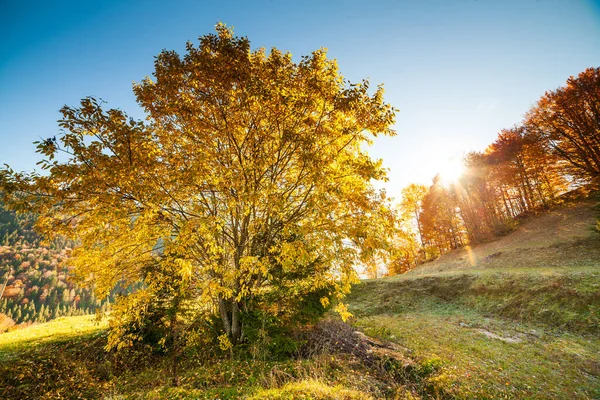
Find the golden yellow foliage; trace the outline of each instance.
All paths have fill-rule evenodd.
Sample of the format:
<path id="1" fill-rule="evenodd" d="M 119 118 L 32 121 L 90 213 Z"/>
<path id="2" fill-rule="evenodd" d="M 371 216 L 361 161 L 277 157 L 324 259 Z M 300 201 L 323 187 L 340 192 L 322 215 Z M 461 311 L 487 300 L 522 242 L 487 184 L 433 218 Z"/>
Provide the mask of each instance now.
<path id="1" fill-rule="evenodd" d="M 230 29 L 219 23 L 216 33 L 201 37 L 199 48 L 188 42 L 185 56 L 165 50 L 156 57 L 154 76 L 133 86 L 138 102 L 147 113 L 147 121 L 133 121 L 122 110 L 104 110 L 100 102 L 92 98 L 83 99 L 80 107 L 63 107 L 60 125 L 65 131 L 59 138 L 40 142 L 37 149 L 45 158 L 40 162 L 48 175 L 5 174 L 5 186 L 25 199 L 29 207 L 40 215 L 38 226 L 47 233 L 65 235 L 81 243 L 73 252 L 73 263 L 80 278 L 94 283 L 99 293 L 105 295 L 117 284 L 132 285 L 144 282 L 148 287 L 131 297 L 132 304 L 153 290 L 151 273 L 183 282 L 187 298 L 195 298 L 206 312 L 220 314 L 227 337 L 234 345 L 241 335 L 240 312 L 250 309 L 253 297 L 275 289 L 274 270 L 288 277 L 299 272 L 298 293 L 331 287 L 330 295 L 340 297 L 356 279 L 355 266 L 378 254 L 386 245 L 389 214 L 384 195 L 373 189 L 371 180 L 386 178 L 380 161 L 373 161 L 363 149 L 378 134 L 393 135 L 394 109 L 383 101 L 383 87 L 370 91 L 368 81 L 354 86 L 343 79 L 334 60 L 329 60 L 322 48 L 294 63 L 291 55 L 273 48 L 268 54 L 264 49 L 251 51 L 248 39 L 235 37 Z M 343 317 L 348 314 L 343 306 L 337 306 Z M 56 158 L 57 153 L 67 153 L 67 159 Z M 132 313 L 135 307 L 120 305 Z"/>

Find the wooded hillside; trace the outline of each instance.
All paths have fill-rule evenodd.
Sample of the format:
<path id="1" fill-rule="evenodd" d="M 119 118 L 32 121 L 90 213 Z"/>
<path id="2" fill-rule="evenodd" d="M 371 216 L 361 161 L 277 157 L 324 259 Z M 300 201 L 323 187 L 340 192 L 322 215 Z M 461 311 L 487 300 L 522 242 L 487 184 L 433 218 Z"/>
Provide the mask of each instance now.
<path id="1" fill-rule="evenodd" d="M 73 272 L 68 263 L 68 257 L 71 249 L 67 241 L 56 238 L 48 245 L 43 245 L 39 237 L 32 228 L 33 217 L 29 214 L 16 215 L 13 211 L 7 210 L 0 202 L 0 236 L 2 240 L 0 247 L 0 332 L 15 324 L 35 322 L 44 322 L 61 316 L 80 315 L 93 313 L 99 308 L 107 306 L 108 302 L 97 299 L 91 288 L 79 288 L 71 279 Z"/>

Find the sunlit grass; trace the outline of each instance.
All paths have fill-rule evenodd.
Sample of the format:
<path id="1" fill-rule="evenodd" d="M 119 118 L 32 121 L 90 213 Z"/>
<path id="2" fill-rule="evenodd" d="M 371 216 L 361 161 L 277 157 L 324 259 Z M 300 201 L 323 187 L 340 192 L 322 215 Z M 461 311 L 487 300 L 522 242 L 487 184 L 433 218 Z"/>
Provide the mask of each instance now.
<path id="1" fill-rule="evenodd" d="M 519 259 L 530 257 L 533 267 L 510 267 L 514 253 L 503 251 L 505 266 L 463 268 L 452 262 L 437 261 L 436 266 L 385 279 L 365 281 L 355 287 L 348 299 L 350 309 L 356 316 L 354 324 L 367 334 L 389 340 L 405 348 L 408 355 L 422 364 L 431 360 L 441 363 L 441 368 L 426 379 L 431 392 L 437 395 L 459 398 L 600 399 L 600 269 L 597 263 L 576 262 L 563 266 L 545 266 L 538 264 L 537 252 L 518 254 Z M 556 248 L 549 246 L 542 250 L 554 254 Z"/>
<path id="2" fill-rule="evenodd" d="M 577 335 L 548 333 L 539 328 L 486 318 L 478 314 L 457 309 L 432 309 L 428 311 L 391 316 L 382 315 L 360 318 L 357 323 L 366 333 L 388 339 L 410 349 L 411 356 L 425 360 L 441 360 L 442 368 L 434 375 L 429 378 L 431 384 L 441 392 L 459 398 L 518 398 L 591 399 L 600 396 L 600 373 L 598 362 L 600 351 L 600 340 L 583 338 Z M 490 338 L 485 332 L 492 333 L 503 339 Z"/>
<path id="3" fill-rule="evenodd" d="M 257 393 L 249 398 L 249 400 L 272 400 L 297 399 L 330 400 L 368 400 L 373 398 L 368 394 L 345 388 L 339 385 L 331 386 L 315 380 L 307 380 L 303 381 L 288 383 L 281 388 L 273 389 L 261 390 Z"/>
<path id="4" fill-rule="evenodd" d="M 105 329 L 108 325 L 106 320 L 98 322 L 95 315 L 85 315 L 87 316 L 67 317 L 59 318 L 43 324 L 35 324 L 28 327 L 0 334 L 0 361 L 12 355 L 16 355 L 24 350 L 38 346 L 54 342 L 65 341 L 83 336 L 90 335 Z"/>

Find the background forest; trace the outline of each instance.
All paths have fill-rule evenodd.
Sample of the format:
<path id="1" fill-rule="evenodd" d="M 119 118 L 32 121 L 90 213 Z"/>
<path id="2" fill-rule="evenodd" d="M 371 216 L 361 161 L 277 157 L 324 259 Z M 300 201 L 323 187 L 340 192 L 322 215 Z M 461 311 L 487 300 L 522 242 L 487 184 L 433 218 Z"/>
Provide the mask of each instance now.
<path id="1" fill-rule="evenodd" d="M 430 187 L 413 184 L 404 189 L 400 205 L 401 225 L 400 255 L 390 267 L 390 273 L 400 273 L 458 247 L 486 242 L 505 234 L 516 227 L 519 220 L 532 213 L 546 209 L 558 202 L 560 195 L 583 184 L 597 181 L 600 174 L 600 68 L 590 68 L 576 76 L 568 79 L 565 86 L 546 93 L 528 113 L 520 124 L 500 132 L 497 139 L 482 152 L 468 153 L 464 161 L 464 172 L 453 182 L 444 181 L 442 174 L 435 177 Z"/>
<path id="2" fill-rule="evenodd" d="M 92 288 L 84 288 L 77 285 L 69 278 L 71 268 L 68 263 L 68 256 L 72 244 L 60 238 L 55 239 L 48 245 L 44 245 L 32 226 L 32 215 L 17 215 L 0 204 L 0 235 L 3 239 L 0 246 L 0 270 L 2 274 L 0 285 L 0 330 L 4 330 L 15 324 L 24 324 L 36 322 L 44 322 L 62 316 L 93 314 L 98 309 L 107 307 L 109 299 L 101 300 L 96 298 Z"/>

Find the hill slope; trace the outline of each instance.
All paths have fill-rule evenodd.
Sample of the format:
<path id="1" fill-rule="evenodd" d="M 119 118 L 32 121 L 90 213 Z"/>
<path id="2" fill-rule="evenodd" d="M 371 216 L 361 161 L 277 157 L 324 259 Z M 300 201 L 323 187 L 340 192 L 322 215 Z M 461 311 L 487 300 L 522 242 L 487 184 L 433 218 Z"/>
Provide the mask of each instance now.
<path id="1" fill-rule="evenodd" d="M 434 261 L 421 266 L 407 273 L 407 275 L 421 275 L 446 271 L 454 271 L 467 269 L 512 268 L 584 267 L 600 267 L 600 237 L 596 229 L 598 210 L 598 200 L 590 198 L 571 201 L 542 213 L 528 218 L 513 232 L 495 241 L 472 248 L 467 247 L 446 254 Z"/>
<path id="2" fill-rule="evenodd" d="M 595 231 L 598 200 L 589 197 L 567 203 L 538 216 L 530 217 L 514 232 L 494 242 L 471 248 L 457 250 L 406 274 L 383 279 L 366 281 L 355 287 L 349 299 L 350 309 L 356 316 L 354 324 L 366 333 L 395 343 L 405 348 L 405 352 L 422 363 L 437 365 L 436 373 L 428 378 L 430 389 L 440 397 L 463 398 L 574 398 L 588 399 L 600 397 L 600 235 Z"/>

